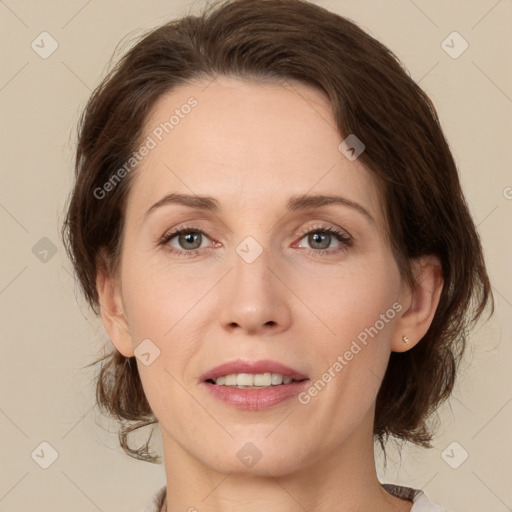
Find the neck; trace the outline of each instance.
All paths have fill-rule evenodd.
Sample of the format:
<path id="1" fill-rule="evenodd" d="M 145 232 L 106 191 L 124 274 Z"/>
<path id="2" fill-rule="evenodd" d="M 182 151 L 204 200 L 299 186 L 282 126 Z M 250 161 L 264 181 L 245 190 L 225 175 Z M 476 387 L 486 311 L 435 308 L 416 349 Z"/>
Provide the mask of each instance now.
<path id="1" fill-rule="evenodd" d="M 292 471 L 278 471 L 264 464 L 263 456 L 249 471 L 240 471 L 240 464 L 230 467 L 227 460 L 219 461 L 218 467 L 214 468 L 195 457 L 162 430 L 167 486 L 166 512 L 186 511 L 191 512 L 259 512 L 266 509 L 275 512 L 303 512 L 308 509 L 317 512 L 354 512 L 362 510 L 378 510 L 384 512 L 410 512 L 412 502 L 395 497 L 384 490 L 376 475 L 372 428 L 359 428 L 333 450 L 322 452 L 313 460 L 307 449 L 299 446 L 297 451 L 305 451 L 309 464 L 296 464 Z M 245 442 L 236 442 L 237 446 L 243 446 Z M 294 453 L 294 460 L 302 460 Z"/>

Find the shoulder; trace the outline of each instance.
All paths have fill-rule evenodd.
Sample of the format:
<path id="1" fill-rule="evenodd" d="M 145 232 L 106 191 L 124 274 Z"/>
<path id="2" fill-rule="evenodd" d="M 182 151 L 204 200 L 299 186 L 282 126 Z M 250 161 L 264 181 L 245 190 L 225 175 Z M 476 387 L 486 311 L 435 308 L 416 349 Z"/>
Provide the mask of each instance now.
<path id="1" fill-rule="evenodd" d="M 164 503 L 166 496 L 166 486 L 163 486 L 155 493 L 147 503 L 144 508 L 139 511 L 141 512 L 160 512 Z"/>
<path id="2" fill-rule="evenodd" d="M 452 512 L 447 509 L 430 501 L 426 494 L 421 490 L 408 487 L 391 484 L 382 484 L 385 490 L 397 497 L 412 501 L 413 505 L 410 512 Z"/>

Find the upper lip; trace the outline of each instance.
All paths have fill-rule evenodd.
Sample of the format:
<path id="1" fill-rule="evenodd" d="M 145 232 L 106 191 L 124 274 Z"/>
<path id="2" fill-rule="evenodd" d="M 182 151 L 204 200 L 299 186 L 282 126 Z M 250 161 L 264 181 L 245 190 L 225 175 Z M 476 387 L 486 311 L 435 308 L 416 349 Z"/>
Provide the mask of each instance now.
<path id="1" fill-rule="evenodd" d="M 268 360 L 249 361 L 238 359 L 222 364 L 211 369 L 205 373 L 200 378 L 201 381 L 206 381 L 210 379 L 216 379 L 221 376 L 240 373 L 261 374 L 269 372 L 276 373 L 289 377 L 295 380 L 300 380 L 307 379 L 307 376 L 292 368 L 276 361 Z"/>

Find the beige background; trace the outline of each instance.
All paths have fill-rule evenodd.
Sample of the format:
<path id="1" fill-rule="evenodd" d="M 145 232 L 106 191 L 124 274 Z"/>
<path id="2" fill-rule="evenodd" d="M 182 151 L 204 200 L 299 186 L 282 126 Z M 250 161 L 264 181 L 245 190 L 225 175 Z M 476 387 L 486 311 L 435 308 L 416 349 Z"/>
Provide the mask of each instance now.
<path id="1" fill-rule="evenodd" d="M 89 312 L 75 289 L 58 231 L 72 179 L 74 131 L 81 108 L 105 72 L 115 46 L 122 39 L 198 8 L 202 3 L 177 0 L 125 1 L 87 0 L 0 0 L 0 34 L 2 49 L 0 83 L 0 130 L 2 185 L 0 193 L 0 225 L 3 238 L 0 281 L 0 305 L 2 330 L 0 408 L 0 511 L 105 512 L 137 511 L 165 481 L 164 467 L 132 460 L 119 449 L 114 424 L 103 420 L 94 408 L 93 369 L 81 369 L 95 358 L 106 339 L 101 323 Z M 434 101 L 460 169 L 464 190 L 482 237 L 497 304 L 496 317 L 475 329 L 453 399 L 440 411 L 441 425 L 432 450 L 405 448 L 401 461 L 391 449 L 388 471 L 379 470 L 382 481 L 399 483 L 423 489 L 431 499 L 457 512 L 504 512 L 512 509 L 512 391 L 511 372 L 512 296 L 510 224 L 512 219 L 511 128 L 512 100 L 511 45 L 512 1 L 340 0 L 323 0 L 318 3 L 352 19 L 392 49 Z M 470 46 L 461 56 L 453 60 L 440 45 L 452 31 L 458 31 Z M 58 459 L 47 469 L 42 469 L 30 455 L 45 440 L 58 452 Z M 30 46 L 42 31 L 48 31 L 58 44 L 57 50 L 44 60 Z M 55 255 L 40 252 L 48 243 L 46 236 L 58 249 Z M 467 452 L 470 456 L 455 470 L 445 460 L 455 463 Z M 451 451 L 453 440 L 460 444 Z"/>

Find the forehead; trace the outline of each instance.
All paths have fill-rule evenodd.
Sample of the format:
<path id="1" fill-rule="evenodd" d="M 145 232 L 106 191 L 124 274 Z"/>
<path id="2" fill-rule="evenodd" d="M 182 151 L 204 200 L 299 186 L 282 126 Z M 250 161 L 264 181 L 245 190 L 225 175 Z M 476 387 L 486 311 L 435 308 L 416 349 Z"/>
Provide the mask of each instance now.
<path id="1" fill-rule="evenodd" d="M 159 98 L 146 120 L 141 139 L 152 146 L 135 171 L 128 207 L 138 211 L 172 192 L 215 196 L 223 206 L 262 213 L 262 208 L 283 208 L 291 196 L 303 194 L 339 194 L 363 205 L 378 220 L 379 195 L 374 176 L 357 160 L 351 162 L 338 150 L 342 139 L 338 132 L 330 103 L 323 93 L 309 86 L 296 82 L 279 83 L 255 82 L 219 76 L 216 80 L 205 80 L 181 85 Z"/>

